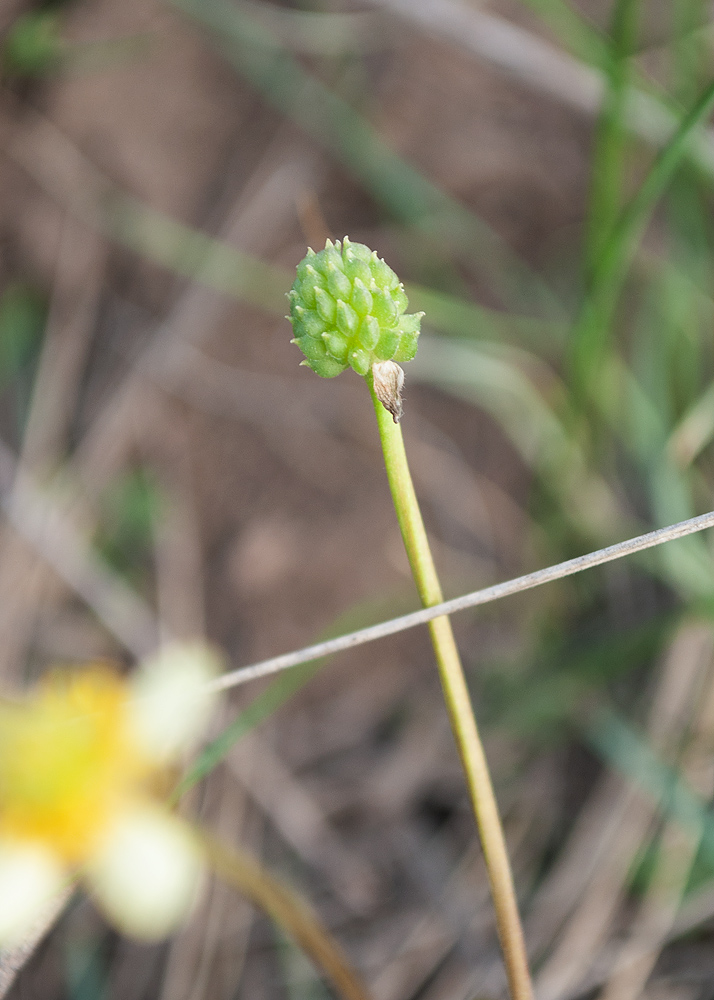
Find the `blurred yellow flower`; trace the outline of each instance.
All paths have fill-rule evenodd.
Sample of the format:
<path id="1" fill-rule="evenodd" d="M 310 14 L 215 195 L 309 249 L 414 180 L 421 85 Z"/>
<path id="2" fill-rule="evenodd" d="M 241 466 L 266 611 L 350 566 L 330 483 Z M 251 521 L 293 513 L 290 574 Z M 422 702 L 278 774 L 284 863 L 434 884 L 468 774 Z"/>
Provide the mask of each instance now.
<path id="1" fill-rule="evenodd" d="M 189 828 L 163 806 L 159 794 L 168 769 L 201 736 L 213 705 L 208 683 L 220 667 L 217 657 L 202 645 L 169 646 L 143 664 L 131 679 L 124 679 L 103 666 L 51 673 L 23 703 L 0 703 L 0 948 L 22 939 L 55 893 L 78 872 L 107 916 L 123 932 L 149 940 L 159 938 L 173 930 L 190 909 L 200 882 L 203 864 L 200 849 Z"/>

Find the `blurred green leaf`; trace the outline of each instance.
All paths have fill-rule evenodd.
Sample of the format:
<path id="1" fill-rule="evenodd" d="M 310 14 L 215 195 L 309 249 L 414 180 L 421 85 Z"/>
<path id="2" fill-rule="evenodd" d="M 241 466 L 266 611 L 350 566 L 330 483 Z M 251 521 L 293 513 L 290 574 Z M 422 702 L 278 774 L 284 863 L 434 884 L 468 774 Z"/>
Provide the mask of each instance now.
<path id="1" fill-rule="evenodd" d="M 587 20 L 585 16 L 563 0 L 524 0 L 524 4 L 536 13 L 551 29 L 567 49 L 585 61 L 600 67 L 606 66 L 609 56 L 607 44 L 601 32 Z"/>
<path id="2" fill-rule="evenodd" d="M 17 283 L 7 286 L 0 298 L 0 387 L 4 387 L 21 372 L 36 355 L 38 350 L 45 327 L 47 311 L 45 299 L 31 287 L 27 285 Z"/>
<path id="3" fill-rule="evenodd" d="M 591 185 L 585 246 L 585 265 L 588 276 L 595 272 L 604 247 L 619 216 L 624 186 L 625 156 L 629 139 L 625 118 L 628 92 L 631 78 L 631 54 L 636 36 L 639 0 L 615 0 L 610 38 L 607 45 L 606 76 L 606 91 L 598 121 L 590 167 Z"/>
<path id="4" fill-rule="evenodd" d="M 18 436 L 22 434 L 30 403 L 36 363 L 41 349 L 47 316 L 46 300 L 31 286 L 20 283 L 12 283 L 6 287 L 0 298 L 0 391 L 7 391 L 17 428 Z"/>
<path id="5" fill-rule="evenodd" d="M 669 454 L 680 468 L 686 467 L 709 445 L 714 437 L 714 382 L 712 382 L 700 398 L 695 401 L 672 432 L 667 447 Z"/>
<path id="6" fill-rule="evenodd" d="M 45 76 L 59 72 L 72 73 L 100 72 L 118 65 L 122 65 L 148 55 L 154 37 L 147 33 L 133 35 L 122 38 L 69 44 L 61 36 L 62 19 L 59 9 L 64 2 L 55 2 L 22 14 L 13 22 L 0 47 L 0 68 L 6 77 L 22 79 Z"/>
<path id="7" fill-rule="evenodd" d="M 107 933 L 103 928 L 93 928 L 85 931 L 86 937 L 81 937 L 77 934 L 66 938 L 64 951 L 68 1000 L 104 1000 L 110 989 L 110 944 Z"/>
<path id="8" fill-rule="evenodd" d="M 60 19 L 58 13 L 53 10 L 28 11 L 16 18 L 6 35 L 0 51 L 0 64 L 5 74 L 12 76 L 27 77 L 42 75 L 55 69 L 62 60 L 64 45 L 60 36 Z"/>
<path id="9" fill-rule="evenodd" d="M 157 521 L 161 514 L 161 496 L 156 486 L 142 470 L 131 470 L 114 481 L 100 498 L 101 522 L 95 540 L 96 547 L 108 564 L 124 575 L 135 581 L 140 580 L 151 552 L 153 535 Z"/>

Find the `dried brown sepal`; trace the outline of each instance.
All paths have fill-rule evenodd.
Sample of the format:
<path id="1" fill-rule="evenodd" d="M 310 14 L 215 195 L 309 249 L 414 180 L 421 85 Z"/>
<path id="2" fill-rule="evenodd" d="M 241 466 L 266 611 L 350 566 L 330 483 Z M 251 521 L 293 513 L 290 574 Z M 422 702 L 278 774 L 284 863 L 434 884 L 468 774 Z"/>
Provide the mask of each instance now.
<path id="1" fill-rule="evenodd" d="M 404 372 L 398 364 L 391 361 L 375 362 L 372 367 L 373 383 L 376 396 L 382 404 L 391 414 L 395 423 L 399 423 L 403 414 L 402 396 L 401 392 L 404 382 Z"/>

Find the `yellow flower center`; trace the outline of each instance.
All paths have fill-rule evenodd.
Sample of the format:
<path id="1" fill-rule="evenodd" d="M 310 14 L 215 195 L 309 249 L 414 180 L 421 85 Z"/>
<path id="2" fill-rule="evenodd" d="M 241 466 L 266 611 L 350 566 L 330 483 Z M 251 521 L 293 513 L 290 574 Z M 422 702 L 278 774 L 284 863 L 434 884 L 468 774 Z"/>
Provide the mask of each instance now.
<path id="1" fill-rule="evenodd" d="M 100 666 L 81 671 L 53 674 L 40 687 L 37 694 L 25 704 L 0 706 L 0 838 L 42 842 L 70 864 L 79 864 L 90 854 L 101 835 L 128 799 L 142 793 L 152 769 L 131 738 L 128 725 L 128 687 L 122 679 Z"/>

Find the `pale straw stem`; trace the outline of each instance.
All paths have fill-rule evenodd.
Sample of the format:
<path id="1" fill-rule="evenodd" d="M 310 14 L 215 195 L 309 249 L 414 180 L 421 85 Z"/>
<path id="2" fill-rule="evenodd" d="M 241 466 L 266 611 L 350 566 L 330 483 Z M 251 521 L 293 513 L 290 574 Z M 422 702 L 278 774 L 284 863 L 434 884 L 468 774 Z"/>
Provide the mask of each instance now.
<path id="1" fill-rule="evenodd" d="M 437 604 L 411 613 L 288 653 L 282 654 L 226 673 L 212 683 L 213 690 L 223 690 L 373 641 L 428 623 L 439 617 L 484 604 L 546 584 L 647 549 L 714 527 L 713 511 L 635 537 L 512 579 Z"/>

